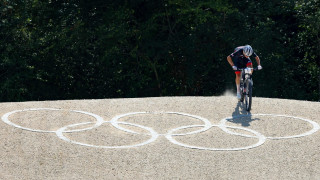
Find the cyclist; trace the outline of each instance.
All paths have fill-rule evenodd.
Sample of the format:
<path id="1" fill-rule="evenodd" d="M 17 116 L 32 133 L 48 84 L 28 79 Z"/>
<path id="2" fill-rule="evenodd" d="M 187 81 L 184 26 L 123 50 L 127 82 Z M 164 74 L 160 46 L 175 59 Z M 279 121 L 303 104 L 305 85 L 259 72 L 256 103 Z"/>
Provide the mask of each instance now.
<path id="1" fill-rule="evenodd" d="M 258 70 L 261 70 L 262 68 L 261 64 L 260 63 L 260 59 L 254 52 L 251 46 L 250 45 L 246 45 L 244 46 L 240 46 L 236 48 L 235 48 L 234 52 L 227 57 L 228 64 L 229 63 L 232 67 L 234 71 L 235 69 L 236 79 L 235 79 L 237 90 L 237 97 L 240 101 L 241 97 L 240 92 L 240 81 L 241 71 L 238 70 L 238 68 L 253 67 L 252 62 L 250 59 L 251 54 L 254 58 L 255 58 L 258 65 Z"/>

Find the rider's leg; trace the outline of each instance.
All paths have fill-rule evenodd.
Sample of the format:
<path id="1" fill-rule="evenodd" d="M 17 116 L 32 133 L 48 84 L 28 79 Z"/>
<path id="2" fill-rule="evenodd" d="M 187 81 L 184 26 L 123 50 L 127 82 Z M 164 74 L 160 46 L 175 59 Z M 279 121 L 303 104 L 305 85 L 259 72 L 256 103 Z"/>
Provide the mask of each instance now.
<path id="1" fill-rule="evenodd" d="M 240 83 L 241 73 L 239 72 L 238 74 L 236 71 L 236 77 L 235 81 L 237 89 L 237 93 L 240 93 Z"/>
<path id="2" fill-rule="evenodd" d="M 253 68 L 253 66 L 252 62 L 249 60 L 248 61 L 246 65 L 247 67 L 252 68 Z M 251 75 L 253 73 L 253 69 L 251 71 Z"/>
<path id="3" fill-rule="evenodd" d="M 240 99 L 241 98 L 240 93 L 240 84 L 241 72 L 239 71 L 237 71 L 235 72 L 236 76 L 235 80 L 237 91 L 237 98 Z"/>
<path id="4" fill-rule="evenodd" d="M 240 83 L 241 71 L 235 71 L 236 76 L 235 81 L 236 86 L 237 90 L 237 97 L 240 101 L 241 97 L 240 92 Z M 237 58 L 235 59 L 234 60 L 235 67 L 236 65 L 238 68 L 242 68 L 242 63 L 241 65 L 242 60 Z"/>

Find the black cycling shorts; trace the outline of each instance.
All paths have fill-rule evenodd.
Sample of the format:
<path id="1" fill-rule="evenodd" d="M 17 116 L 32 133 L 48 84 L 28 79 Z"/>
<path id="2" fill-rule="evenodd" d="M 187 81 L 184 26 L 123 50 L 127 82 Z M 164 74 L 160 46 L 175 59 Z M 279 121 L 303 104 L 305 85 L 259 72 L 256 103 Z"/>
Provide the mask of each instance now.
<path id="1" fill-rule="evenodd" d="M 233 61 L 235 66 L 237 66 L 235 67 L 242 69 L 240 68 L 245 68 L 252 65 L 252 61 L 250 59 L 243 56 L 241 57 L 235 58 Z M 239 71 L 235 71 L 236 74 L 238 74 L 241 72 Z"/>

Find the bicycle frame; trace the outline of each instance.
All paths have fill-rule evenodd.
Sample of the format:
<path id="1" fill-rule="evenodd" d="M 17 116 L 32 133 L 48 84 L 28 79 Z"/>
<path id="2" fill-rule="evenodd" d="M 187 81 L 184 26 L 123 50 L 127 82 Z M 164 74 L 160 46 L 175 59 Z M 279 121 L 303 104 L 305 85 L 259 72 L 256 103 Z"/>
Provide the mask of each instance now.
<path id="1" fill-rule="evenodd" d="M 246 110 L 249 111 L 251 110 L 252 98 L 252 88 L 253 84 L 252 75 L 253 71 L 258 70 L 257 68 L 251 68 L 248 67 L 244 68 L 239 69 L 239 68 L 237 69 L 241 71 L 240 86 L 241 97 L 240 101 L 243 102 L 245 99 L 245 102 Z"/>

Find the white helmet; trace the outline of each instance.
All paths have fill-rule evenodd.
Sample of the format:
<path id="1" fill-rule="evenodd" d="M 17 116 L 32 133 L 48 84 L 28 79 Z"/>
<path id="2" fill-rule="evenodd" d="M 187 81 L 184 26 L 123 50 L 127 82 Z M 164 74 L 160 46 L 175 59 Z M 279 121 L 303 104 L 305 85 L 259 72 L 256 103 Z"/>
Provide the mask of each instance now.
<path id="1" fill-rule="evenodd" d="M 243 51 L 246 56 L 251 56 L 253 52 L 253 50 L 251 46 L 250 45 L 246 45 L 243 47 Z"/>

